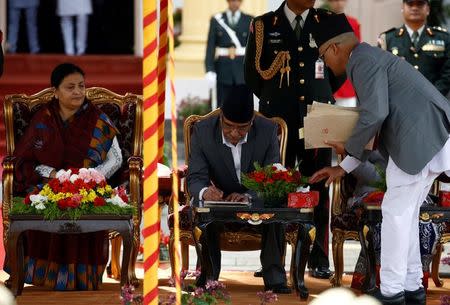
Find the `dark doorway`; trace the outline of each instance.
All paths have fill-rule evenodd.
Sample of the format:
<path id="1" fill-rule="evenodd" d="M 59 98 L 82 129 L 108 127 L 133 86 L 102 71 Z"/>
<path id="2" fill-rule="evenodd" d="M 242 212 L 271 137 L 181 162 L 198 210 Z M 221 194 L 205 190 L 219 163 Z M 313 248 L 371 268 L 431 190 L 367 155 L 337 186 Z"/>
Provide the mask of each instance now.
<path id="1" fill-rule="evenodd" d="M 134 54 L 134 1 L 130 0 L 125 1 L 121 0 L 92 0 L 93 13 L 89 18 L 89 24 L 87 48 L 86 54 Z M 59 18 L 56 14 L 56 0 L 46 0 L 40 2 L 38 14 L 38 32 L 41 50 L 41 53 L 64 53 L 62 37 Z M 28 52 L 28 48 L 25 21 L 25 17 L 23 14 L 20 23 L 19 36 L 17 52 Z"/>

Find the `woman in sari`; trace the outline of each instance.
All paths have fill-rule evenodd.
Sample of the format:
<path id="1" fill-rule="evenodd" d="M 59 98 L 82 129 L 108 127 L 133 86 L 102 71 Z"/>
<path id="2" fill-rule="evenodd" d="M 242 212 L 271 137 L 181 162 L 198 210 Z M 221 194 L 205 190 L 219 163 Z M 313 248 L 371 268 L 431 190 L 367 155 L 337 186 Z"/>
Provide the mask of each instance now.
<path id="1" fill-rule="evenodd" d="M 121 167 L 122 156 L 117 138 L 118 132 L 108 117 L 88 100 L 85 95 L 84 72 L 78 67 L 69 63 L 58 65 L 53 71 L 51 77 L 51 84 L 54 88 L 54 99 L 40 109 L 33 117 L 28 128 L 15 149 L 14 194 L 25 195 L 41 184 L 56 176 L 57 170 L 73 168 L 94 168 L 100 172 L 108 179 Z M 107 232 L 63 235 L 33 231 L 29 231 L 26 236 L 26 267 L 25 279 L 26 283 L 45 286 L 57 290 L 83 290 L 98 289 L 108 258 L 108 243 Z"/>

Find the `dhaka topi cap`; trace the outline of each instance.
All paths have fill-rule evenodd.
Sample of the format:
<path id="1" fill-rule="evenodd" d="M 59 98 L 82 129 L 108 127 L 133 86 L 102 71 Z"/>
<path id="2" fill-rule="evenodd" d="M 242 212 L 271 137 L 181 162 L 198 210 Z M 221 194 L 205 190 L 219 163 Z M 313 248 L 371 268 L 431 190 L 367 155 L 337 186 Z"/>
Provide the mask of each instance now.
<path id="1" fill-rule="evenodd" d="M 250 121 L 253 117 L 254 113 L 253 94 L 247 86 L 243 85 L 235 86 L 230 91 L 229 89 L 221 107 L 222 112 L 225 118 L 230 121 L 236 123 L 246 123 Z"/>
<path id="2" fill-rule="evenodd" d="M 347 19 L 346 14 L 326 14 L 321 16 L 320 21 L 316 25 L 312 33 L 316 43 L 319 48 L 319 53 L 321 54 L 320 50 L 322 46 L 329 41 L 334 38 L 344 34 L 350 33 L 354 33 L 352 28 Z"/>
<path id="3" fill-rule="evenodd" d="M 403 3 L 419 2 L 428 3 L 429 5 L 430 1 L 428 0 L 403 0 Z"/>

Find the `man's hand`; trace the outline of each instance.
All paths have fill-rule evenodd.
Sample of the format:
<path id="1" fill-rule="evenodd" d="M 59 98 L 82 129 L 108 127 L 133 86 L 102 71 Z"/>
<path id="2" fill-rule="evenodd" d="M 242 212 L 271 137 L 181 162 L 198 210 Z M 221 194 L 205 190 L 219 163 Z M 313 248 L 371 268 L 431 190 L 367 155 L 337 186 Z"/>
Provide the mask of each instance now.
<path id="1" fill-rule="evenodd" d="M 330 146 L 335 149 L 336 153 L 341 155 L 345 154 L 345 146 L 344 148 L 345 143 L 341 142 L 331 141 L 324 141 L 324 143 Z"/>
<path id="2" fill-rule="evenodd" d="M 329 187 L 328 186 L 339 177 L 343 177 L 344 176 L 346 172 L 345 173 L 344 169 L 339 166 L 336 166 L 332 167 L 326 167 L 320 170 L 313 174 L 309 180 L 309 183 L 316 183 L 321 181 L 325 179 L 327 179 L 325 186 Z"/>
<path id="3" fill-rule="evenodd" d="M 210 201 L 219 201 L 223 200 L 223 191 L 214 186 L 210 186 L 204 191 L 203 196 L 203 200 Z"/>
<path id="4" fill-rule="evenodd" d="M 225 201 L 240 202 L 248 202 L 248 196 L 244 195 L 246 194 L 234 193 L 230 193 L 225 199 Z"/>

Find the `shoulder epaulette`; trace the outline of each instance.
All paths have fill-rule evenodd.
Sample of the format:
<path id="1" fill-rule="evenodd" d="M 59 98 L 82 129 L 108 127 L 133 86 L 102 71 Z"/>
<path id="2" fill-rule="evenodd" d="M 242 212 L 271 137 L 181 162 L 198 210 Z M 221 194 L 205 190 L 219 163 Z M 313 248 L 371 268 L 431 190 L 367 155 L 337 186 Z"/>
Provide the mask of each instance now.
<path id="1" fill-rule="evenodd" d="M 448 30 L 444 27 L 438 26 L 433 26 L 432 29 L 433 30 L 444 33 L 447 33 L 448 35 Z"/>
<path id="2" fill-rule="evenodd" d="M 380 33 L 381 34 L 379 35 L 384 34 L 390 33 L 396 30 L 398 28 L 395 27 L 393 27 L 385 31 Z"/>

